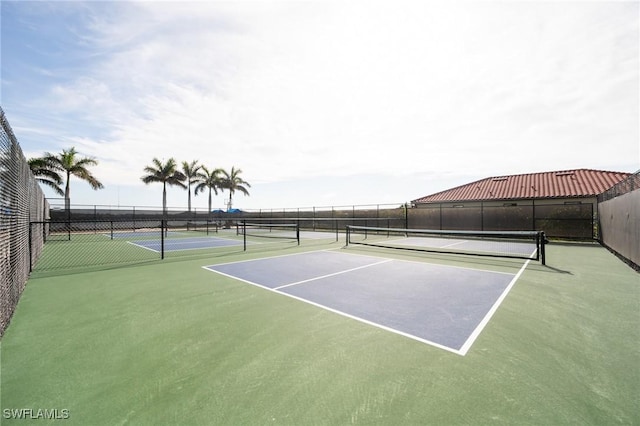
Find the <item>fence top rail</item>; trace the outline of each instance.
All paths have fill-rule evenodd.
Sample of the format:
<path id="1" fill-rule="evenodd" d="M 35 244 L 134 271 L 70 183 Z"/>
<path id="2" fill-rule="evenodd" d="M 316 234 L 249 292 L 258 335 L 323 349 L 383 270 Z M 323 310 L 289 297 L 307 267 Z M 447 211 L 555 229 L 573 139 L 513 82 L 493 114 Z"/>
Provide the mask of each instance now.
<path id="1" fill-rule="evenodd" d="M 291 212 L 302 211 L 308 212 L 319 211 L 330 211 L 334 210 L 338 211 L 349 210 L 382 210 L 401 209 L 407 206 L 407 203 L 400 203 L 357 204 L 353 205 L 319 206 L 311 206 L 272 208 L 241 209 L 245 213 Z M 163 211 L 163 207 L 153 206 L 112 205 L 86 204 L 71 204 L 71 210 L 77 209 L 88 210 L 137 210 Z M 65 207 L 64 198 L 46 198 L 52 207 L 60 209 Z M 190 212 L 182 207 L 175 207 L 167 206 L 166 212 Z M 208 207 L 192 207 L 191 212 L 197 211 L 200 212 L 204 211 L 208 212 Z M 212 209 L 211 213 L 233 213 L 224 211 L 218 212 Z"/>
<path id="2" fill-rule="evenodd" d="M 312 222 L 325 222 L 348 221 L 352 222 L 359 221 L 367 221 L 404 220 L 404 218 L 399 216 L 393 217 L 389 216 L 379 217 L 336 217 L 332 218 L 322 217 L 266 217 L 236 216 L 237 221 L 254 221 L 258 222 L 273 221 L 280 221 L 293 222 L 297 221 Z M 177 221 L 192 221 L 193 218 L 172 219 L 172 218 L 159 218 L 144 218 L 140 219 L 126 218 L 100 219 L 56 219 L 40 221 L 31 221 L 32 224 L 42 223 L 40 224 L 70 223 L 126 223 L 134 221 L 137 222 L 156 222 L 161 220 L 165 220 L 170 222 Z M 214 223 L 217 219 L 200 219 L 200 220 Z M 233 220 L 233 217 L 225 218 L 225 220 Z"/>
<path id="3" fill-rule="evenodd" d="M 62 219 L 60 220 L 31 221 L 30 224 L 63 224 L 72 223 L 76 224 L 80 223 L 82 224 L 105 223 L 122 223 L 141 222 L 139 223 L 148 222 L 160 222 L 162 219 L 138 219 L 134 220 L 130 219 L 113 219 L 109 220 L 99 219 L 95 220 L 89 219 L 90 220 L 82 219 Z"/>

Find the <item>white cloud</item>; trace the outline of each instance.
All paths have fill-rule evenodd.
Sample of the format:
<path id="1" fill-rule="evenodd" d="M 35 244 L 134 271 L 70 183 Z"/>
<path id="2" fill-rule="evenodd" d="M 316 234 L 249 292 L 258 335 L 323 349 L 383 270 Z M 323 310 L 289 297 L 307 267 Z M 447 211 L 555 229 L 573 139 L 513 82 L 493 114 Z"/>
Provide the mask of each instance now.
<path id="1" fill-rule="evenodd" d="M 52 88 L 47 102 L 65 113 L 76 111 L 79 124 L 66 130 L 66 138 L 100 160 L 100 170 L 113 185 L 138 184 L 143 167 L 154 158 L 198 159 L 209 166 L 242 168 L 248 181 L 265 184 L 309 177 L 357 175 L 406 176 L 424 173 L 486 176 L 573 167 L 611 168 L 638 163 L 638 154 L 638 3 L 508 2 L 264 2 L 154 2 L 118 3 L 105 14 L 94 13 L 83 22 L 82 42 L 94 50 L 91 59 L 77 76 Z M 83 134 L 81 130 L 95 127 L 102 132 Z M 418 187 L 415 196 L 425 195 Z"/>

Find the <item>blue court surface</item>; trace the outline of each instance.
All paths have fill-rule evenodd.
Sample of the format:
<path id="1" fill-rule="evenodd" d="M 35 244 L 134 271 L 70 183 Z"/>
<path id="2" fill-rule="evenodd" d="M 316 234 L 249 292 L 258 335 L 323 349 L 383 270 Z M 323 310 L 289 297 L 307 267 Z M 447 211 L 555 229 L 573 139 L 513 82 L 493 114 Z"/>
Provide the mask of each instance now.
<path id="1" fill-rule="evenodd" d="M 243 241 L 214 237 L 194 237 L 192 238 L 187 238 L 165 239 L 165 252 L 188 250 L 206 249 L 223 247 L 238 246 L 243 246 Z M 158 239 L 149 240 L 129 241 L 129 243 L 143 248 L 157 252 L 161 252 L 161 241 Z"/>
<path id="2" fill-rule="evenodd" d="M 103 235 L 107 237 L 112 237 L 115 239 L 124 239 L 131 240 L 152 238 L 156 238 L 160 239 L 160 230 L 148 230 L 126 231 L 122 231 L 114 230 L 113 234 L 106 232 Z M 170 237 L 181 234 L 173 231 L 170 231 L 165 234 Z"/>
<path id="3" fill-rule="evenodd" d="M 471 269 L 347 253 L 340 251 L 319 251 L 208 266 L 205 269 L 294 298 L 348 317 L 464 356 L 524 269 L 526 262 L 517 274 Z"/>

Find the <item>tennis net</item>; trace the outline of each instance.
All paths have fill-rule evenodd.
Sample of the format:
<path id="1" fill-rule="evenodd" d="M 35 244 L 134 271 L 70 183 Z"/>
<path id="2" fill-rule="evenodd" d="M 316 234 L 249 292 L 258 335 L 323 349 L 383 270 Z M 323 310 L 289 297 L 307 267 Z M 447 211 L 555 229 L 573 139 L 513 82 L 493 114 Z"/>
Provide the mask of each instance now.
<path id="1" fill-rule="evenodd" d="M 211 233 L 218 233 L 218 222 L 210 220 L 204 220 L 202 221 L 188 221 L 186 225 L 187 231 L 194 232 L 202 232 L 208 235 Z"/>
<path id="2" fill-rule="evenodd" d="M 346 226 L 346 245 L 355 244 L 388 248 L 450 254 L 457 254 L 538 260 L 545 265 L 545 247 L 546 239 L 543 231 L 477 231 L 431 230 L 387 228 L 353 226 Z"/>
<path id="3" fill-rule="evenodd" d="M 294 240 L 300 245 L 300 236 L 299 225 L 296 223 L 256 223 L 238 222 L 236 229 L 237 235 L 243 235 L 245 249 L 246 251 L 246 245 L 247 237 L 256 237 Z"/>

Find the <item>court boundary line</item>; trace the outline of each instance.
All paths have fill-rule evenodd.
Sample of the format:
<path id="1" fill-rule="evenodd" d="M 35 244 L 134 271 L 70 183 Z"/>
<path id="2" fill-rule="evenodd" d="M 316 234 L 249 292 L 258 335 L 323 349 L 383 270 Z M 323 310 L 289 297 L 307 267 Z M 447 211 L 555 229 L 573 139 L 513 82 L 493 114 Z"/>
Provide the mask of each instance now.
<path id="1" fill-rule="evenodd" d="M 369 325 L 419 342 L 425 344 L 454 353 L 458 355 L 465 356 L 460 351 L 450 347 L 425 339 L 419 337 L 396 329 L 358 317 L 336 309 L 293 295 L 279 291 L 274 291 L 275 293 L 289 297 L 339 315 Z M 273 290 L 268 288 L 266 289 Z"/>
<path id="2" fill-rule="evenodd" d="M 310 300 L 269 287 L 235 276 L 222 272 L 211 269 L 206 266 L 202 266 L 203 269 L 238 281 L 246 283 L 282 296 L 288 297 L 319 308 L 342 316 L 354 320 L 410 339 L 431 346 L 459 355 L 463 356 L 465 355 L 458 350 L 408 333 L 350 314 Z M 387 262 L 396 261 L 399 259 L 388 259 Z M 240 263 L 243 261 L 225 263 L 228 264 Z M 384 262 L 377 262 L 368 266 L 376 265 Z M 330 250 L 319 250 L 313 252 L 332 251 Z M 285 257 L 283 256 L 274 256 L 269 258 Z M 298 253 L 301 254 L 306 254 L 314 252 Z M 218 266 L 222 264 L 208 266 Z"/>
<path id="3" fill-rule="evenodd" d="M 115 240 L 116 239 L 126 240 L 126 237 L 121 237 L 121 235 L 130 234 L 157 234 L 159 235 L 161 231 L 159 230 L 155 231 L 130 231 L 118 232 L 122 230 L 114 229 L 113 234 L 114 238 L 111 238 L 111 230 L 102 230 L 105 232 L 99 232 L 99 234 L 111 239 Z M 181 234 L 181 232 L 175 231 L 169 231 L 169 233 L 174 234 Z"/>
<path id="4" fill-rule="evenodd" d="M 172 243 L 167 244 L 167 240 L 165 240 L 165 253 L 170 252 L 176 252 L 194 250 L 216 249 L 221 248 L 226 248 L 231 247 L 242 246 L 242 241 L 227 238 L 209 237 L 193 237 L 191 238 L 202 240 L 206 239 L 213 240 L 217 239 L 227 241 L 236 242 L 239 244 L 221 245 L 217 246 L 201 247 L 183 248 L 177 249 L 173 249 L 166 247 Z M 126 241 L 126 242 L 135 246 L 143 248 L 152 251 L 156 253 L 160 253 L 160 250 L 153 249 L 145 246 L 133 241 Z M 147 241 L 152 241 L 155 243 L 162 244 L 155 240 L 141 240 L 142 242 Z M 186 240 L 186 239 L 181 239 L 169 240 L 175 242 L 182 240 Z M 188 243 L 185 241 L 183 241 L 183 243 Z"/>
<path id="5" fill-rule="evenodd" d="M 418 260 L 398 258 L 390 258 L 390 259 L 413 263 L 434 265 L 438 266 L 442 266 L 459 269 L 483 272 L 489 272 L 499 274 L 514 275 L 517 273 L 509 272 L 498 271 L 491 269 L 485 269 L 475 268 L 464 266 L 451 265 L 435 262 L 430 261 L 428 258 L 424 258 L 424 261 Z M 364 256 L 375 257 L 384 259 L 387 258 L 379 255 L 372 254 L 350 253 L 349 254 Z M 511 260 L 509 261 L 524 260 L 517 258 L 504 258 L 501 260 Z M 325 251 L 343 250 L 345 247 L 338 249 L 334 249 L 322 250 Z M 467 256 L 454 253 L 450 253 L 456 256 Z M 353 248 L 349 248 L 349 250 L 357 250 L 361 248 Z M 372 246 L 368 246 L 375 249 L 378 247 Z M 384 248 L 383 246 L 378 248 Z"/>
<path id="6" fill-rule="evenodd" d="M 509 293 L 524 271 L 531 261 L 531 259 L 528 259 L 513 278 L 502 293 L 494 303 L 485 316 L 471 334 L 465 343 L 461 346 L 460 351 L 463 356 L 467 353 L 480 335 Z"/>
<path id="7" fill-rule="evenodd" d="M 334 252 L 342 254 L 365 257 L 371 257 L 381 259 L 390 259 L 413 263 L 434 265 L 466 270 L 485 272 L 489 272 L 499 274 L 504 274 L 514 276 L 518 272 L 507 272 L 490 269 L 484 269 L 466 266 L 450 265 L 436 262 L 432 262 L 429 258 L 424 258 L 421 260 L 408 259 L 391 257 L 385 257 L 377 253 L 356 253 L 350 251 L 353 250 L 361 250 L 360 246 L 347 249 L 344 247 L 338 247 L 340 248 L 335 248 L 305 251 L 296 253 L 291 253 L 269 256 L 243 260 L 238 260 L 202 266 L 205 270 L 208 266 L 218 266 L 246 262 L 250 262 L 265 259 L 270 259 L 284 257 L 301 255 L 310 253 L 325 252 Z M 509 261 L 524 260 L 518 258 L 504 258 L 503 260 Z"/>
<path id="8" fill-rule="evenodd" d="M 426 261 L 389 257 L 373 254 L 355 253 L 344 251 L 345 247 L 340 248 L 324 249 L 307 251 L 296 253 L 283 254 L 250 259 L 219 263 L 202 266 L 202 268 L 206 269 L 210 266 L 219 266 L 240 263 L 257 261 L 265 259 L 270 259 L 293 256 L 322 252 L 333 252 L 355 256 L 366 257 L 371 257 L 379 259 L 387 259 L 420 264 L 425 264 L 472 271 L 493 273 L 498 274 L 515 276 L 518 273 L 501 271 L 490 269 L 473 268 L 465 266 L 451 265 L 428 261 L 430 259 L 425 259 Z M 509 260 L 514 261 L 519 259 L 515 258 Z M 354 250 L 358 250 L 358 248 L 354 248 Z"/>
<path id="9" fill-rule="evenodd" d="M 394 261 L 394 259 L 388 259 L 386 260 L 382 260 L 378 262 L 373 263 L 352 268 L 345 270 L 316 277 L 288 284 L 283 285 L 278 287 L 275 287 L 274 290 L 278 290 L 289 287 L 301 284 L 318 280 L 347 273 L 366 268 L 386 263 Z"/>
<path id="10" fill-rule="evenodd" d="M 436 263 L 385 257 L 359 253 L 346 253 L 339 251 L 343 249 L 325 249 L 271 256 L 253 259 L 235 261 L 203 266 L 201 268 L 238 281 L 243 282 L 268 291 L 294 299 L 340 315 L 383 330 L 462 356 L 466 355 L 500 306 L 531 261 L 531 259 L 527 259 L 516 274 L 515 273 L 448 265 Z M 407 262 L 433 266 L 513 276 L 510 282 L 460 348 L 456 349 L 377 323 L 353 315 L 285 292 L 280 289 L 364 268 L 390 262 L 392 261 Z M 218 266 L 249 262 L 315 253 L 320 252 L 333 252 L 355 256 L 383 259 L 378 262 L 338 272 L 272 288 L 252 281 L 209 268 Z"/>
<path id="11" fill-rule="evenodd" d="M 314 250 L 295 253 L 291 253 L 269 256 L 256 258 L 252 259 L 238 260 L 228 262 L 218 263 L 210 265 L 202 266 L 202 268 L 206 269 L 210 266 L 217 266 L 228 265 L 237 263 L 250 262 L 257 261 L 265 259 L 271 259 L 284 257 L 301 255 L 305 254 L 321 252 L 329 252 L 337 249 L 322 249 L 320 250 Z"/>
<path id="12" fill-rule="evenodd" d="M 155 253 L 160 253 L 160 251 L 153 249 L 152 248 L 143 246 L 131 241 L 126 241 L 127 244 L 131 244 L 131 245 L 151 251 Z"/>

